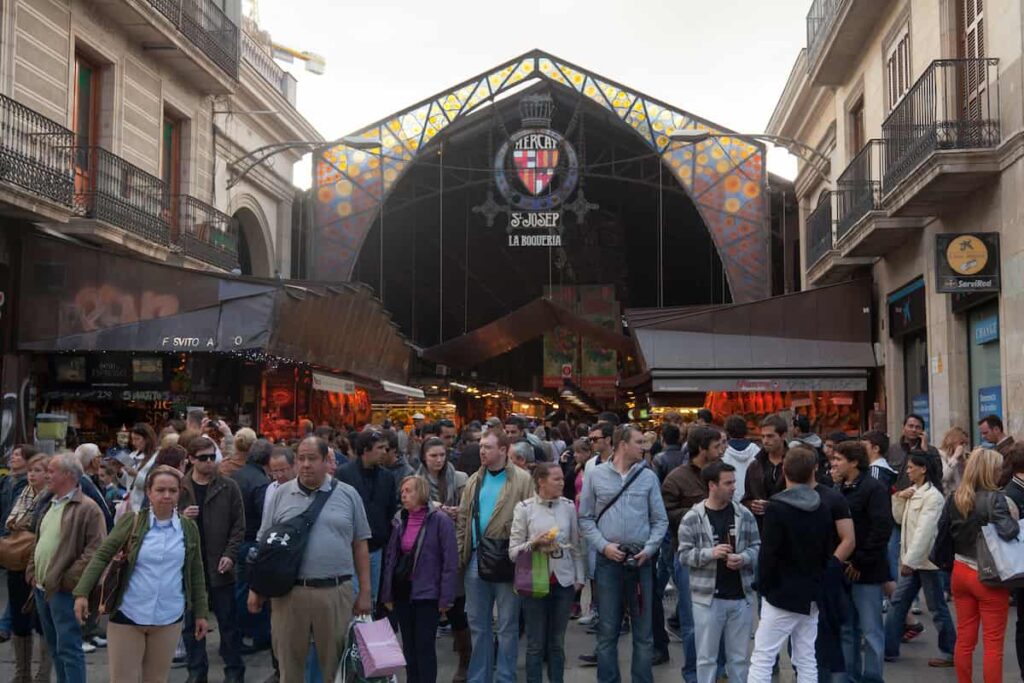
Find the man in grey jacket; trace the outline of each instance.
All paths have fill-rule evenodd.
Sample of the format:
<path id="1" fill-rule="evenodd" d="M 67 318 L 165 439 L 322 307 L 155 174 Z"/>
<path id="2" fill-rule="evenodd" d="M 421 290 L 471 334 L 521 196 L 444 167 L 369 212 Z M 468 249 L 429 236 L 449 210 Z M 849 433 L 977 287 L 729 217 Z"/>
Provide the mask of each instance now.
<path id="1" fill-rule="evenodd" d="M 580 526 L 590 545 L 598 551 L 596 581 L 602 604 L 602 614 L 598 634 L 598 683 L 620 683 L 617 645 L 624 601 L 629 605 L 633 636 L 631 679 L 636 683 L 653 683 L 652 661 L 653 653 L 651 606 L 653 597 L 653 574 L 650 560 L 659 548 L 668 526 L 658 478 L 642 459 L 643 433 L 631 424 L 615 428 L 612 441 L 614 452 L 611 461 L 595 466 L 585 479 L 580 499 Z"/>
<path id="2" fill-rule="evenodd" d="M 747 652 L 753 616 L 752 603 L 755 564 L 760 545 L 760 539 L 755 518 L 747 508 L 733 501 L 736 487 L 736 468 L 723 461 L 716 461 L 702 468 L 701 475 L 709 490 L 708 498 L 692 507 L 683 518 L 679 531 L 679 560 L 690 568 L 690 585 L 696 638 L 698 683 L 711 683 L 715 682 L 720 642 L 724 642 L 727 672 L 730 681 L 746 681 L 748 671 Z"/>

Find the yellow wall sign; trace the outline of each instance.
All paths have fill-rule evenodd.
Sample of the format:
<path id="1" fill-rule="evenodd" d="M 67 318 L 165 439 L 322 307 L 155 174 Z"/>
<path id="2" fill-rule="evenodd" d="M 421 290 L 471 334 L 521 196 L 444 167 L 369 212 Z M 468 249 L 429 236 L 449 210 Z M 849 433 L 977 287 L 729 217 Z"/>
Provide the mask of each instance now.
<path id="1" fill-rule="evenodd" d="M 966 276 L 975 275 L 983 271 L 988 263 L 989 255 L 987 246 L 975 235 L 967 234 L 957 236 L 952 239 L 946 249 L 946 258 L 950 268 L 956 273 Z"/>

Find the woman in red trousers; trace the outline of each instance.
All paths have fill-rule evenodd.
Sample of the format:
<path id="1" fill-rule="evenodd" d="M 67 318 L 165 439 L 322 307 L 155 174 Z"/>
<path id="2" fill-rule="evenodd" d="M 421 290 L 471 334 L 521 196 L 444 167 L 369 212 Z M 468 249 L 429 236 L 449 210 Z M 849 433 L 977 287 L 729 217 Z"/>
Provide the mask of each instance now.
<path id="1" fill-rule="evenodd" d="M 972 679 L 973 652 L 977 644 L 979 623 L 982 629 L 984 683 L 997 683 L 1002 680 L 1004 639 L 1008 616 L 1010 593 L 1008 589 L 986 586 L 979 581 L 977 564 L 976 547 L 984 525 L 995 524 L 998 535 L 1006 541 L 1017 537 L 1019 529 L 1018 524 L 1011 513 L 1007 498 L 998 488 L 1004 457 L 994 450 L 976 449 L 968 459 L 961 485 L 946 504 L 951 526 L 955 556 L 951 585 L 957 620 L 957 638 L 954 659 L 958 682 L 970 683 Z"/>

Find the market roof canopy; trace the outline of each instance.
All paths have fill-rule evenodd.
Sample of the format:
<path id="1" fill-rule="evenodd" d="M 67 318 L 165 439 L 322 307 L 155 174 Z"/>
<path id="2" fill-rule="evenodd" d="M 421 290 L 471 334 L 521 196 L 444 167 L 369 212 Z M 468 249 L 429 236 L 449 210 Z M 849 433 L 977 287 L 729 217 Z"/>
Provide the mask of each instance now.
<path id="1" fill-rule="evenodd" d="M 215 275 L 156 263 L 39 236 L 26 237 L 20 292 L 20 310 L 25 312 L 18 327 L 18 348 L 28 351 L 216 352 L 262 354 L 368 378 L 406 382 L 411 348 L 378 300 L 364 287 L 346 285 L 323 287 L 306 283 Z"/>
<path id="2" fill-rule="evenodd" d="M 539 298 L 496 320 L 473 331 L 424 350 L 421 355 L 428 360 L 454 367 L 469 368 L 474 367 L 487 360 L 507 352 L 559 326 L 567 327 L 582 336 L 590 338 L 607 348 L 622 352 L 633 352 L 634 346 L 630 339 L 609 329 L 588 321 L 547 299 Z"/>
<path id="3" fill-rule="evenodd" d="M 765 390 L 866 390 L 867 371 L 876 366 L 872 342 L 870 280 L 858 280 L 744 304 L 680 309 L 632 309 L 625 311 L 629 327 L 639 346 L 644 368 L 650 375 L 654 392 Z"/>

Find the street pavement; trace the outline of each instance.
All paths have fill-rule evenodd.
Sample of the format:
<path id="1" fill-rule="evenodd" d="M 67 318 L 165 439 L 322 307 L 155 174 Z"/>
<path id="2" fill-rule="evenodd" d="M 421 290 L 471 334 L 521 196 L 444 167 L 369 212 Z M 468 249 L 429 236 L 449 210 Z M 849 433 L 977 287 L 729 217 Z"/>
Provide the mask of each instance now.
<path id="1" fill-rule="evenodd" d="M 921 618 L 926 627 L 925 632 L 911 643 L 902 645 L 901 658 L 898 662 L 885 664 L 884 675 L 887 683 L 897 683 L 926 680 L 930 683 L 955 682 L 956 677 L 953 669 L 932 669 L 927 666 L 927 660 L 939 654 L 935 646 L 937 633 L 926 610 Z M 593 652 L 594 637 L 587 634 L 584 627 L 573 621 L 569 626 L 566 639 L 567 668 L 565 678 L 566 683 L 584 683 L 596 680 L 596 669 L 578 667 L 578 655 Z M 682 649 L 680 643 L 671 643 L 671 663 L 654 668 L 656 683 L 677 683 L 681 681 Z M 440 636 L 437 641 L 439 663 L 438 682 L 448 683 L 454 671 L 455 659 L 450 636 Z M 261 683 L 273 672 L 269 653 L 264 652 L 246 657 L 246 681 Z M 1004 680 L 1019 680 L 1014 648 L 1015 614 L 1012 608 L 1006 634 L 1004 662 Z M 101 649 L 86 656 L 89 681 L 109 681 L 106 653 Z M 222 661 L 217 653 L 218 634 L 216 630 L 209 636 L 208 649 L 211 667 L 209 683 L 220 683 L 223 679 Z M 10 644 L 0 645 L 0 682 L 11 680 L 13 673 L 13 652 Z M 624 681 L 629 679 L 630 643 L 628 636 L 623 636 L 619 644 L 619 658 Z M 784 660 L 778 679 L 781 683 L 796 681 L 791 669 Z M 982 680 L 980 642 L 975 654 L 974 680 Z M 519 680 L 524 680 L 525 638 L 519 646 Z M 175 669 L 168 680 L 172 683 L 183 683 L 187 677 L 187 670 Z M 665 599 L 668 611 L 674 606 L 674 597 Z M 0 593 L 6 602 L 6 581 Z"/>

